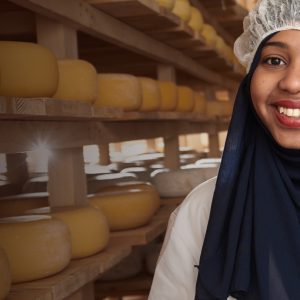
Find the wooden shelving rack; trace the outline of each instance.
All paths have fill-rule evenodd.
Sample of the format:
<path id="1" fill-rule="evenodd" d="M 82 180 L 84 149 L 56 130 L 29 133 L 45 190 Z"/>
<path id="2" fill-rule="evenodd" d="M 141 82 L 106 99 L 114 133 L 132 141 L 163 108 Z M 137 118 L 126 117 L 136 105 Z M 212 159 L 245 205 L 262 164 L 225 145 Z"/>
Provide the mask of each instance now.
<path id="1" fill-rule="evenodd" d="M 219 88 L 234 92 L 241 77 L 225 60 L 204 44 L 203 38 L 175 15 L 150 0 L 3 0 L 0 4 L 0 39 L 36 42 L 51 49 L 58 59 L 69 58 L 80 58 L 91 62 L 99 72 L 115 72 L 146 76 L 179 83 L 188 83 L 195 89 Z M 211 154 L 218 154 L 217 136 L 219 131 L 226 130 L 230 118 L 210 118 L 191 113 L 159 112 L 152 113 L 126 112 L 116 109 L 100 109 L 84 103 L 45 98 L 35 99 L 0 97 L 0 153 L 10 154 L 10 160 L 20 159 L 19 153 L 33 150 L 38 143 L 42 142 L 53 151 L 53 158 L 49 163 L 49 200 L 50 206 L 82 205 L 87 203 L 86 196 L 87 192 L 83 156 L 83 146 L 92 144 L 105 145 L 109 143 L 139 139 L 164 138 L 165 146 L 165 166 L 175 169 L 179 167 L 178 135 L 192 133 L 209 132 L 211 145 L 216 145 Z M 113 233 L 108 248 L 102 253 L 80 260 L 75 260 L 61 273 L 45 279 L 27 283 L 13 285 L 8 300 L 52 300 L 65 299 L 88 300 L 95 299 L 95 295 L 93 282 L 106 271 L 130 254 L 134 246 L 146 245 L 165 231 L 168 217 L 174 206 L 167 206 L 162 207 L 151 223 L 144 227 L 124 232 Z M 221 29 L 224 39 L 230 42 L 233 38 Z M 205 11 L 206 18 L 218 23 Z M 97 284 L 96 293 L 101 286 Z M 206 10 L 205 4 L 201 9 Z"/>

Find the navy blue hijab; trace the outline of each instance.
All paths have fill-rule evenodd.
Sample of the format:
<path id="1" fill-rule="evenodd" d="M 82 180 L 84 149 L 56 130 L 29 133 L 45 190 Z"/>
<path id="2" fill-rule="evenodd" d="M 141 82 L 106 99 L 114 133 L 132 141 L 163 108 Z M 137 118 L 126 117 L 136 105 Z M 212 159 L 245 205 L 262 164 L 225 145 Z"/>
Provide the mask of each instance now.
<path id="1" fill-rule="evenodd" d="M 269 36 L 260 46 L 255 57 L 250 71 L 241 84 L 237 95 L 219 174 L 217 179 L 208 226 L 200 259 L 195 300 L 225 300 L 230 295 L 239 300 L 300 300 L 300 150 L 285 149 L 277 144 L 257 116 L 253 108 L 250 92 L 250 82 L 254 71 L 259 62 L 262 48 Z"/>

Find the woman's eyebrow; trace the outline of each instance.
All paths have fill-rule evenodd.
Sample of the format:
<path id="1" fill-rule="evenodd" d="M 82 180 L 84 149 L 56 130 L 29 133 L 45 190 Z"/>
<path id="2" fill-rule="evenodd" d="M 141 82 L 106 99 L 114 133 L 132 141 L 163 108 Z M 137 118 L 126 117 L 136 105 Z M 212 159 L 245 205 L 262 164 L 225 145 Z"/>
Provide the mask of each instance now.
<path id="1" fill-rule="evenodd" d="M 267 42 L 264 46 L 264 48 L 269 46 L 273 46 L 285 49 L 289 48 L 287 47 L 289 46 L 285 43 L 278 41 L 271 41 Z"/>

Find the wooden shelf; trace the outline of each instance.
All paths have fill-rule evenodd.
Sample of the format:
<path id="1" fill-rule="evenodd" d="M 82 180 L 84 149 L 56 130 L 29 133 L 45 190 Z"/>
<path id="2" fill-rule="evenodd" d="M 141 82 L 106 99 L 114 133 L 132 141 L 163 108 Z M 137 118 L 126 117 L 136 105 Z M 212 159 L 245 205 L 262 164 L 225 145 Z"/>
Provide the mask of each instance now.
<path id="1" fill-rule="evenodd" d="M 101 274 L 108 270 L 117 264 L 131 253 L 131 247 L 124 244 L 116 244 L 110 245 L 105 251 L 93 256 L 83 259 L 73 260 L 67 268 L 57 275 L 40 280 L 38 280 L 26 283 L 22 283 L 13 285 L 7 300 L 30 300 L 34 299 L 47 300 L 60 300 L 69 296 L 88 283 L 96 279 Z"/>

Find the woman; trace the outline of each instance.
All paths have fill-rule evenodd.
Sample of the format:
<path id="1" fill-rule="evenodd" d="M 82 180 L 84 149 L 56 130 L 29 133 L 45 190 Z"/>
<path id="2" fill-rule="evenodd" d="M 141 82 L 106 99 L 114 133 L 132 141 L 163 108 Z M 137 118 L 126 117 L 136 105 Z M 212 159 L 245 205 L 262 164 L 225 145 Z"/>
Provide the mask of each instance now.
<path id="1" fill-rule="evenodd" d="M 300 0 L 261 0 L 244 21 L 244 32 L 235 43 L 235 52 L 241 62 L 247 66 L 247 74 L 238 91 L 218 178 L 212 179 L 193 190 L 178 209 L 172 214 L 152 285 L 149 300 L 210 300 L 214 299 L 289 300 L 300 300 L 300 53 Z"/>

